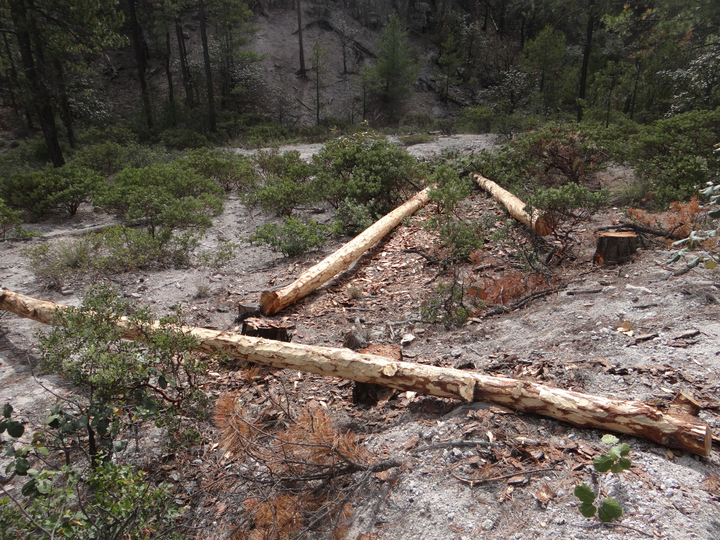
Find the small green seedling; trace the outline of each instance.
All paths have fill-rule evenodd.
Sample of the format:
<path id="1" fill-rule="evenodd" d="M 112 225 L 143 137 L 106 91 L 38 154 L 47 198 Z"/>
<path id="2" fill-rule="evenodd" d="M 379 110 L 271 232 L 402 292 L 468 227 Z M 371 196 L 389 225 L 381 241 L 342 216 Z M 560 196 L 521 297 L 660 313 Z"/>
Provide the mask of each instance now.
<path id="1" fill-rule="evenodd" d="M 610 497 L 605 497 L 600 505 L 596 505 L 596 500 L 598 496 L 591 487 L 584 483 L 575 487 L 574 493 L 581 502 L 579 509 L 582 515 L 589 518 L 597 514 L 598 518 L 604 523 L 620 518 L 624 512 L 618 502 Z M 612 472 L 616 474 L 628 469 L 633 465 L 627 457 L 631 449 L 627 443 L 617 444 L 619 441 L 617 437 L 608 434 L 602 437 L 603 443 L 614 446 L 606 453 L 596 457 L 593 461 L 593 468 L 600 473 Z"/>

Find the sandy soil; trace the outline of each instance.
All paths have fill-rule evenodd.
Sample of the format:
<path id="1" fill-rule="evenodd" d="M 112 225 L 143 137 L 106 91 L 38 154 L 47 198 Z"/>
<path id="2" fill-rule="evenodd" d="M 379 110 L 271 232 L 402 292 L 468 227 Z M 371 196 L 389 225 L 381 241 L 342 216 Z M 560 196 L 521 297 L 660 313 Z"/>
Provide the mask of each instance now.
<path id="1" fill-rule="evenodd" d="M 717 432 L 719 425 L 720 332 L 717 270 L 697 269 L 676 278 L 673 274 L 681 265 L 667 266 L 667 247 L 651 238 L 630 264 L 608 268 L 592 266 L 593 229 L 623 217 L 613 208 L 589 222 L 577 259 L 556 269 L 557 282 L 566 285 L 560 292 L 532 302 L 523 309 L 487 319 L 479 315 L 460 328 L 422 322 L 419 309 L 446 276 L 436 277 L 438 268 L 407 248 L 427 248 L 434 240 L 422 227 L 428 211 L 423 211 L 401 226 L 342 275 L 276 317 L 296 327 L 293 342 L 340 347 L 348 331 L 362 332 L 373 343 L 398 346 L 405 335 L 415 338 L 401 350 L 405 361 L 455 367 L 531 380 L 601 396 L 666 402 L 682 391 L 692 394 L 702 407 L 699 416 Z M 354 510 L 346 537 L 352 539 L 602 539 L 711 539 L 720 537 L 719 483 L 720 455 L 715 445 L 709 459 L 671 450 L 648 441 L 621 435 L 632 448 L 633 468 L 621 477 L 605 481 L 606 491 L 621 503 L 626 514 L 617 526 L 603 527 L 579 515 L 573 489 L 578 482 L 591 482 L 590 460 L 605 449 L 600 432 L 484 404 L 467 404 L 438 398 L 400 394 L 373 406 L 353 404 L 351 384 L 296 372 L 278 372 L 250 391 L 232 371 L 212 374 L 211 395 L 238 388 L 261 395 L 284 383 L 293 403 L 327 407 L 340 427 L 358 432 L 364 447 L 378 459 L 397 458 L 404 466 L 369 480 L 351 500 Z M 108 278 L 124 295 L 151 306 L 159 316 L 180 302 L 197 326 L 234 330 L 237 303 L 257 301 L 262 290 L 287 282 L 337 248 L 342 241 L 333 241 L 321 251 L 288 260 L 266 249 L 243 244 L 233 260 L 220 270 L 197 268 L 117 275 Z M 35 424 L 55 393 L 73 391 L 57 378 L 35 375 L 31 368 L 37 361 L 34 333 L 41 325 L 5 313 L 0 319 L 0 404 L 10 400 L 21 418 Z M 242 485 L 230 485 L 222 492 L 202 491 L 189 478 L 241 465 L 224 461 L 209 432 L 191 472 L 179 469 L 178 500 L 194 523 L 208 528 L 204 536 L 222 538 L 239 518 L 239 510 L 212 516 L 212 508 L 242 508 Z M 79 304 L 85 284 L 67 283 L 63 293 L 45 290 L 37 283 L 22 253 L 27 243 L 0 243 L 0 285 L 15 291 L 66 304 Z M 221 239 L 237 240 L 273 218 L 247 209 L 233 196 L 203 243 L 210 250 Z M 467 282 L 505 279 L 501 266 L 511 267 L 507 244 L 487 242 L 484 255 L 491 265 L 469 265 L 462 270 Z M 408 149 L 414 155 L 428 157 L 450 147 L 470 152 L 491 146 L 493 138 L 457 136 Z M 67 232 L 107 222 L 111 218 L 85 211 L 70 221 L 47 221 L 28 228 L 62 237 Z M 504 212 L 478 190 L 465 203 L 468 214 L 494 213 L 501 222 Z M 496 441 L 497 447 L 462 446 L 462 440 Z M 210 296 L 195 299 L 198 283 L 210 282 Z M 313 213 L 317 221 L 330 221 L 330 212 Z M 632 327 L 633 336 L 617 331 L 625 322 Z M 692 328 L 700 332 L 692 337 L 675 339 Z M 294 147 L 308 156 L 317 146 Z M 656 337 L 638 342 L 637 335 L 652 333 Z"/>

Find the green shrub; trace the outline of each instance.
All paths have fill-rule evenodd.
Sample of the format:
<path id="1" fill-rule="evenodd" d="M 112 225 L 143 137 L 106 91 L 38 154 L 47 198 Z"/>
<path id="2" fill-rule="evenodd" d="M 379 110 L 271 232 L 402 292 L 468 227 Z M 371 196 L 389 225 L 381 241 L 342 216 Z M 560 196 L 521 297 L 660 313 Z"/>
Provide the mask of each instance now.
<path id="1" fill-rule="evenodd" d="M 543 214 L 550 215 L 554 222 L 558 223 L 569 218 L 578 219 L 585 219 L 593 213 L 608 204 L 608 193 L 603 190 L 592 192 L 587 188 L 574 183 L 570 183 L 555 189 L 540 190 L 528 199 L 525 210 L 530 213 L 535 210 L 539 210 Z"/>
<path id="2" fill-rule="evenodd" d="M 652 187 L 652 197 L 658 207 L 666 207 L 670 202 L 688 200 L 703 185 L 720 170 L 720 165 L 713 157 L 713 146 L 720 137 L 720 108 L 713 111 L 693 111 L 670 118 L 656 121 L 652 125 L 644 127 L 635 135 L 631 137 L 625 155 L 628 161 L 635 166 L 635 173 L 641 181 L 650 180 Z"/>
<path id="3" fill-rule="evenodd" d="M 328 227 L 311 220 L 305 223 L 288 215 L 283 225 L 272 223 L 259 227 L 248 240 L 251 243 L 259 245 L 263 244 L 269 246 L 272 250 L 281 252 L 284 256 L 289 257 L 300 255 L 309 251 L 321 248 L 327 241 L 326 235 L 331 231 Z"/>
<path id="4" fill-rule="evenodd" d="M 280 142 L 284 142 L 289 136 L 286 128 L 278 124 L 272 123 L 270 124 L 255 125 L 247 128 L 245 135 L 245 140 L 249 146 L 255 148 L 272 145 Z"/>
<path id="5" fill-rule="evenodd" d="M 19 211 L 15 211 L 5 204 L 4 200 L 0 197 L 0 237 L 4 242 L 7 238 L 7 234 L 12 230 L 18 227 L 22 222 Z"/>
<path id="6" fill-rule="evenodd" d="M 295 151 L 290 151 L 283 154 L 275 152 L 258 152 L 254 158 L 263 178 L 263 185 L 254 194 L 255 199 L 261 206 L 264 211 L 272 211 L 279 215 L 290 215 L 296 207 L 315 202 L 316 197 L 311 180 L 314 171 L 311 165 L 301 160 L 299 152 Z"/>
<path id="7" fill-rule="evenodd" d="M 102 127 L 98 127 L 94 126 L 79 132 L 77 136 L 78 141 L 82 144 L 101 144 L 107 142 L 115 143 L 124 146 L 137 144 L 139 140 L 137 135 L 134 131 L 132 126 L 127 124 L 114 124 L 116 123 Z"/>
<path id="8" fill-rule="evenodd" d="M 373 224 L 373 220 L 369 210 L 365 205 L 356 203 L 349 199 L 345 199 L 340 205 L 334 214 L 337 219 L 339 232 L 343 234 L 353 236 L 359 234 L 369 227 Z"/>
<path id="9" fill-rule="evenodd" d="M 146 221 L 153 238 L 159 229 L 163 229 L 165 235 L 176 228 L 188 228 L 205 229 L 212 225 L 211 217 L 219 215 L 223 211 L 222 190 L 212 179 L 206 178 L 194 171 L 183 167 L 178 163 L 153 165 L 140 169 L 125 169 L 117 175 L 113 183 L 99 200 L 98 204 L 123 216 L 127 219 L 142 219 Z"/>
<path id="10" fill-rule="evenodd" d="M 168 148 L 176 150 L 194 149 L 212 146 L 206 136 L 198 132 L 186 129 L 174 128 L 162 132 L 160 136 L 161 142 Z"/>
<path id="11" fill-rule="evenodd" d="M 105 142 L 84 147 L 73 155 L 71 164 L 82 166 L 107 176 L 113 175 L 121 170 L 126 166 L 125 159 L 127 150 L 119 144 L 114 142 Z"/>
<path id="12" fill-rule="evenodd" d="M 385 138 L 374 132 L 362 132 L 349 137 L 343 137 L 327 143 L 320 152 L 312 158 L 317 171 L 314 186 L 316 193 L 337 209 L 344 200 L 348 199 L 360 204 L 368 205 L 374 219 L 380 217 L 396 206 L 404 198 L 401 189 L 424 175 L 424 171 L 413 157 L 404 150 L 388 142 Z"/>
<path id="13" fill-rule="evenodd" d="M 218 149 L 203 148 L 192 151 L 187 157 L 182 159 L 181 163 L 186 167 L 195 171 L 204 177 L 212 179 L 227 192 L 236 189 L 240 191 L 250 191 L 256 188 L 259 179 L 258 174 L 248 157 L 229 151 Z"/>

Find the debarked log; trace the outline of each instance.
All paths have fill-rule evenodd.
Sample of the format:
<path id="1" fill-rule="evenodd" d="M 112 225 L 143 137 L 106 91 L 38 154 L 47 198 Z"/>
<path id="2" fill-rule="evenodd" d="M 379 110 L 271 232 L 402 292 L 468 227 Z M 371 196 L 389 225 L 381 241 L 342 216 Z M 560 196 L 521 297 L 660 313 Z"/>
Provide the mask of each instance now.
<path id="1" fill-rule="evenodd" d="M 429 187 L 420 192 L 408 201 L 385 216 L 334 253 L 304 272 L 293 282 L 277 290 L 262 292 L 260 300 L 260 308 L 263 314 L 270 316 L 297 301 L 313 291 L 345 269 L 395 227 L 407 216 L 411 215 L 427 203 Z"/>
<path id="2" fill-rule="evenodd" d="M 486 191 L 497 201 L 504 205 L 507 209 L 509 214 L 515 219 L 534 229 L 537 233 L 543 236 L 550 235 L 553 231 L 553 223 L 549 216 L 542 215 L 539 211 L 535 210 L 530 216 L 524 209 L 526 204 L 517 197 L 494 182 L 486 178 L 479 174 L 474 174 L 473 177 L 475 181 L 480 187 Z"/>
<path id="3" fill-rule="evenodd" d="M 707 425 L 679 408 L 669 407 L 662 410 L 641 401 L 627 401 L 596 396 L 551 387 L 533 382 L 485 375 L 469 371 L 410 363 L 372 354 L 363 354 L 344 349 L 281 342 L 202 328 L 180 327 L 181 331 L 198 339 L 198 350 L 211 354 L 220 353 L 238 360 L 363 382 L 379 384 L 403 391 L 410 391 L 443 397 L 500 404 L 512 409 L 547 416 L 582 427 L 590 427 L 643 437 L 669 447 L 681 449 L 709 457 L 713 435 Z M 29 297 L 0 288 L 0 309 L 50 325 L 56 311 L 68 307 Z M 160 323 L 143 327 L 131 324 L 122 318 L 118 324 L 127 339 L 141 340 Z"/>

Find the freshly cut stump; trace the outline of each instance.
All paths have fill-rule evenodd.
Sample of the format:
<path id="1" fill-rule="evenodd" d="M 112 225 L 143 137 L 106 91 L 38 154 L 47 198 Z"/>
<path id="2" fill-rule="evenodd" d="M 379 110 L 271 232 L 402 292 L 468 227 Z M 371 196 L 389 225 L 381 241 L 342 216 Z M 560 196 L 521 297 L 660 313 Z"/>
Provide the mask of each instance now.
<path id="1" fill-rule="evenodd" d="M 597 245 L 594 260 L 599 265 L 606 263 L 619 263 L 628 261 L 637 250 L 638 244 L 638 236 L 633 232 L 606 232 L 599 235 L 597 239 Z"/>

